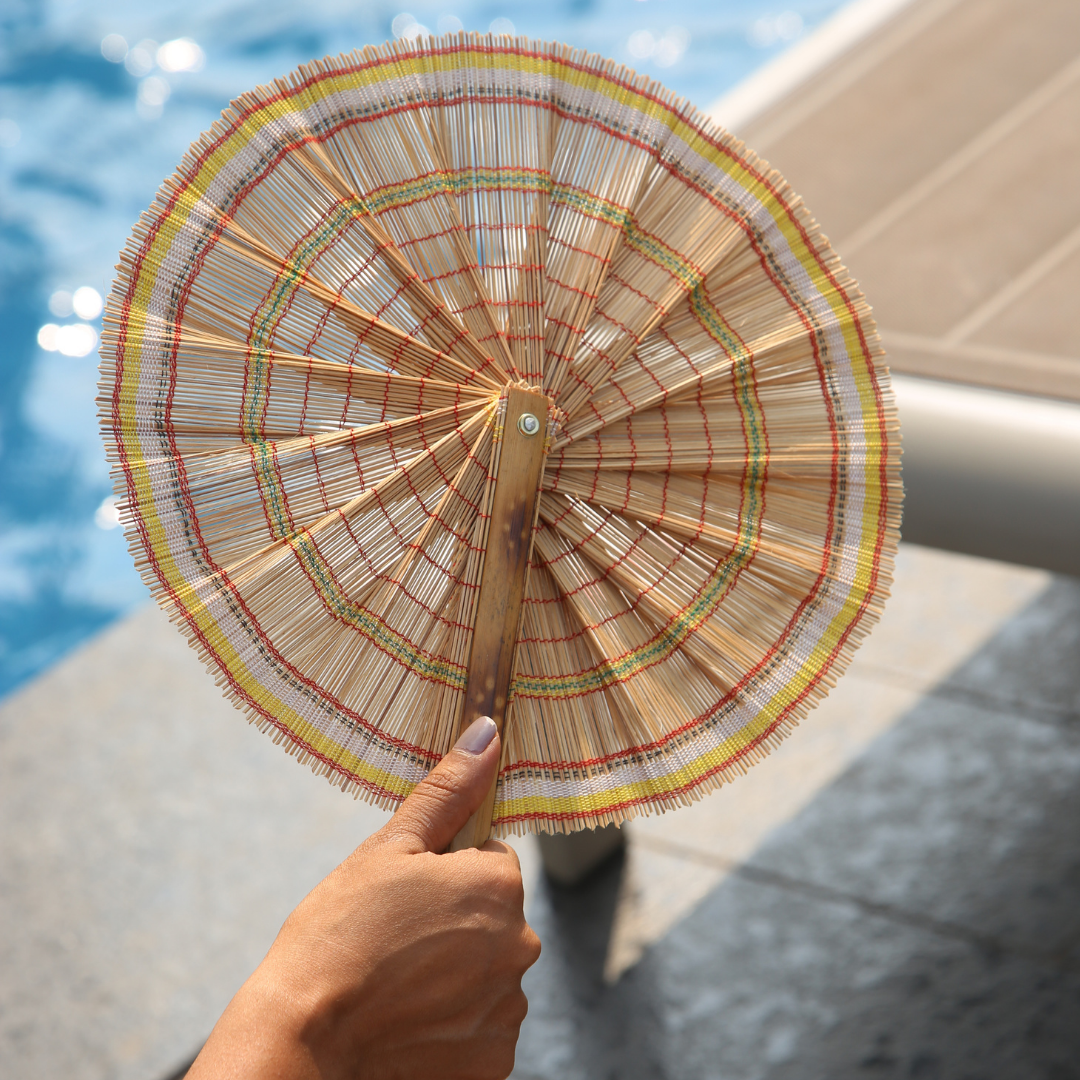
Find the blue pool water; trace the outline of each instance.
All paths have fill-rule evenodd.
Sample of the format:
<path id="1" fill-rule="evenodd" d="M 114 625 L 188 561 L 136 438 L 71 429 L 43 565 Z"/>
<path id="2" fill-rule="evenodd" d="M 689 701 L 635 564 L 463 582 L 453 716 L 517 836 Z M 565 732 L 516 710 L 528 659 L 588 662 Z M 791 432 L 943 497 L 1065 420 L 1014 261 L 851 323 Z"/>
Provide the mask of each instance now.
<path id="1" fill-rule="evenodd" d="M 105 502 L 111 490 L 95 419 L 96 354 L 88 327 L 98 330 L 93 294 L 106 295 L 114 261 L 136 218 L 192 140 L 214 120 L 231 97 L 313 58 L 427 29 L 495 30 L 569 42 L 629 63 L 703 107 L 835 10 L 839 0 L 782 0 L 777 4 L 740 0 L 500 0 L 369 2 L 270 0 L 4 0 L 0 5 L 0 696 L 146 596 Z"/>

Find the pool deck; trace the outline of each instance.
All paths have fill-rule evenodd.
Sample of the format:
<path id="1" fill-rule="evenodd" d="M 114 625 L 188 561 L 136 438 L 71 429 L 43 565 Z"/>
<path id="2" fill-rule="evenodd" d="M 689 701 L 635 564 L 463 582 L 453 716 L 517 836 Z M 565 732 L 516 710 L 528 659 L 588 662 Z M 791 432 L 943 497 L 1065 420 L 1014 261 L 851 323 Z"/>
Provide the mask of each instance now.
<path id="1" fill-rule="evenodd" d="M 872 301 L 893 370 L 1080 401 L 1080 321 L 1074 316 L 1080 285 L 1080 6 L 1073 0 L 921 0 L 792 93 L 737 128 L 736 133 L 780 170 L 814 213 Z"/>
<path id="2" fill-rule="evenodd" d="M 629 848 L 574 891 L 544 880 L 532 838 L 518 842 L 527 879 L 527 911 L 545 946 L 526 983 L 532 1005 L 519 1048 L 519 1078 L 844 1077 L 877 1060 L 884 1075 L 1018 1077 L 1071 1075 L 1080 1027 L 1080 864 L 1076 828 L 1080 815 L 1080 582 L 1039 570 L 904 545 L 887 614 L 834 692 L 765 765 L 686 810 L 629 824 Z M 262 956 L 288 911 L 385 816 L 313 778 L 223 702 L 192 651 L 156 609 L 148 607 L 109 630 L 0 706 L 0 816 L 0 1074 L 28 1078 L 160 1080 L 191 1058 L 227 1000 Z"/>
<path id="3" fill-rule="evenodd" d="M 1080 1053 L 1080 579 L 905 543 L 885 616 L 829 698 L 773 756 L 743 779 L 678 813 L 630 823 L 628 848 L 575 890 L 545 880 L 532 839 L 520 840 L 529 915 L 545 951 L 525 982 L 531 1005 L 518 1052 L 518 1080 L 842 1080 L 861 1076 L 1014 1080 L 1076 1077 Z M 182 1070 L 295 903 L 385 817 L 314 778 L 228 707 L 178 633 L 149 606 L 117 624 L 0 704 L 0 1074 L 27 1080 L 162 1080 Z M 920 0 L 739 132 L 786 174 L 829 231 L 873 301 L 897 370 L 1080 400 L 1080 332 L 1068 317 L 1080 287 L 1080 87 L 1080 6 L 1073 0 Z"/>

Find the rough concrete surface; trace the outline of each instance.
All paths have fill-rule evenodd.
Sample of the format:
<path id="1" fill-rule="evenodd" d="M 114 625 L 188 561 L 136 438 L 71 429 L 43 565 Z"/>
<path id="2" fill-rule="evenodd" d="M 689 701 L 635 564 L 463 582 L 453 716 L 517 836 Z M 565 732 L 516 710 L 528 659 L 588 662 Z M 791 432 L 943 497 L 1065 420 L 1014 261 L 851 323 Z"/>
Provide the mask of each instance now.
<path id="1" fill-rule="evenodd" d="M 214 1020 L 269 946 L 290 909 L 386 816 L 343 795 L 290 760 L 222 698 L 192 650 L 156 609 L 148 607 L 108 631 L 0 705 L 0 1076 L 24 1080 L 155 1079 L 169 1074 L 197 1051 Z"/>
<path id="2" fill-rule="evenodd" d="M 715 1078 L 850 1076 L 1066 1077 L 1079 1048 L 1077 842 L 1080 765 L 1080 582 L 1039 571 L 904 545 L 887 613 L 833 693 L 767 762 L 689 809 L 629 823 L 627 850 L 576 891 L 543 880 L 532 839 L 521 840 L 529 915 L 545 951 L 525 983 L 532 1003 L 519 1048 L 518 1077 Z M 344 796 L 291 760 L 226 704 L 178 633 L 152 608 L 113 628 L 0 706 L 0 1074 L 30 1080 L 164 1080 L 190 1059 L 236 988 L 259 960 L 291 906 L 386 816 Z"/>
<path id="3" fill-rule="evenodd" d="M 859 1077 L 964 1078 L 968 1080 L 1066 1080 L 1080 1071 L 1080 581 L 1059 577 L 972 656 L 939 682 L 840 776 L 785 823 L 612 986 L 604 983 L 604 941 L 613 924 L 624 864 L 613 862 L 577 893 L 542 885 L 531 914 L 547 950 L 528 982 L 532 1006 L 520 1047 L 516 1077 L 709 1080 L 840 1080 Z"/>

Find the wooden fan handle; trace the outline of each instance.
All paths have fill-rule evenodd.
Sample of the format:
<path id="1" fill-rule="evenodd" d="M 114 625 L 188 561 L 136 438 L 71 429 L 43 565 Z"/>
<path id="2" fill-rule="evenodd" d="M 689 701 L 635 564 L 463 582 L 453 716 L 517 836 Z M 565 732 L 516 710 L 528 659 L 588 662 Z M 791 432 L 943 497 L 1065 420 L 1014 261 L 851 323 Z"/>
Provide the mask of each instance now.
<path id="1" fill-rule="evenodd" d="M 486 553 L 479 590 L 464 705 L 458 735 L 480 716 L 490 716 L 503 736 L 508 692 L 512 676 L 539 488 L 543 470 L 549 400 L 544 394 L 512 386 L 508 392 L 502 445 L 492 504 Z M 494 783 L 486 799 L 453 841 L 450 850 L 481 846 L 489 837 L 496 789 Z"/>

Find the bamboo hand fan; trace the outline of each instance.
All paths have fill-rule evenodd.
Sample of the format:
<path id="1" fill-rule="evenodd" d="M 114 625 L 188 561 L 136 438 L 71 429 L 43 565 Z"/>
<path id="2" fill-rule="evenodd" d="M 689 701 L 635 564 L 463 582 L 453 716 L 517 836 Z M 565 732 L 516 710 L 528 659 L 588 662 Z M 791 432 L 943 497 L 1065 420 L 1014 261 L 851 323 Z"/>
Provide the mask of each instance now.
<path id="1" fill-rule="evenodd" d="M 234 702 L 292 753 L 343 788 L 387 807 L 400 802 L 476 716 L 489 712 L 503 729 L 503 759 L 493 801 L 466 842 L 523 830 L 574 831 L 689 802 L 760 760 L 828 689 L 879 612 L 890 577 L 901 503 L 896 412 L 868 306 L 806 211 L 779 175 L 683 100 L 614 63 L 555 44 L 465 36 L 393 44 L 315 63 L 238 99 L 193 147 L 133 231 L 109 301 L 102 353 L 101 416 L 128 537 L 142 576 Z"/>

